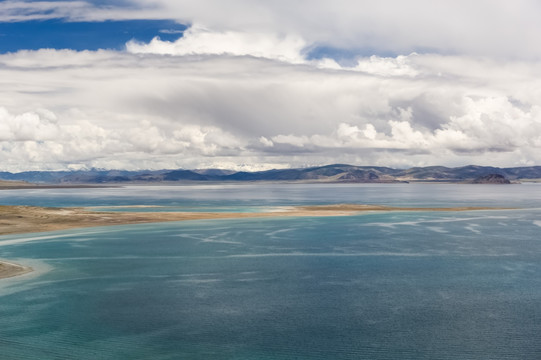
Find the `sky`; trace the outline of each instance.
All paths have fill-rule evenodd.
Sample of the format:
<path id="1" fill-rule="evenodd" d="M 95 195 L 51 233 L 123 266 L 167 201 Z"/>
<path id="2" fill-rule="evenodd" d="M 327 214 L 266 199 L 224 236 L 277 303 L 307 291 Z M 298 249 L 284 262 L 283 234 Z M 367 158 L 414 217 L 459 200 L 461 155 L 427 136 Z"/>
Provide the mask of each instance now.
<path id="1" fill-rule="evenodd" d="M 506 167 L 541 165 L 541 21 L 541 2 L 534 0 L 441 0 L 287 0 L 218 0 L 24 1 L 0 0 L 0 171 L 18 172 L 31 170 L 220 168 L 249 171 L 339 163 L 396 167 L 486 165 Z"/>

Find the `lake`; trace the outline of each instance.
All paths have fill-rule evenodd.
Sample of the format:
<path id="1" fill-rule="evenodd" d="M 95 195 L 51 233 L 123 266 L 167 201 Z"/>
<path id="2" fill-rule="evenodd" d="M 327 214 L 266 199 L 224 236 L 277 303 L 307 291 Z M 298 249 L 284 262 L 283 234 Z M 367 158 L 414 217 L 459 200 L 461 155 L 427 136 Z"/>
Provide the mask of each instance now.
<path id="1" fill-rule="evenodd" d="M 366 213 L 353 216 L 207 220 L 92 228 L 33 234 L 0 236 L 0 257 L 34 267 L 34 273 L 0 281 L 0 358 L 5 359 L 528 359 L 541 358 L 541 184 L 492 185 L 422 184 L 212 184 L 184 186 L 130 186 L 122 188 L 14 190 L 0 192 L 0 205 L 80 206 L 137 211 L 261 211 L 274 206 L 351 203 L 422 207 L 489 206 L 517 209 L 456 212 L 406 212 Z M 134 205 L 159 205 L 155 208 L 129 208 Z"/>

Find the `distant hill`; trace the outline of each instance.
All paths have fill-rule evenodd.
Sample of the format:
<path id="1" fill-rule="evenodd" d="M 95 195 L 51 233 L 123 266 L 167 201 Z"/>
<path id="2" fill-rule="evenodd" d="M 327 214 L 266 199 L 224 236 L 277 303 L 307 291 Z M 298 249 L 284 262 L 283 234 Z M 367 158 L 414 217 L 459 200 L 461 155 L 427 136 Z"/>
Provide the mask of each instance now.
<path id="1" fill-rule="evenodd" d="M 489 174 L 478 177 L 469 183 L 476 184 L 508 184 L 512 183 L 504 176 L 499 174 Z"/>
<path id="2" fill-rule="evenodd" d="M 473 165 L 454 168 L 440 166 L 422 167 L 417 167 L 406 169 L 395 169 L 386 167 L 358 166 L 343 164 L 333 164 L 324 166 L 288 169 L 280 169 L 252 172 L 238 172 L 220 169 L 206 169 L 190 170 L 186 169 L 147 171 L 103 170 L 96 169 L 80 171 L 37 171 L 16 173 L 0 172 L 0 180 L 11 181 L 23 181 L 31 183 L 50 184 L 111 184 L 134 183 L 189 182 L 243 182 L 252 181 L 297 182 L 373 183 L 422 182 L 499 183 L 502 179 L 514 182 L 524 180 L 541 179 L 541 166 L 508 168 L 486 167 Z"/>

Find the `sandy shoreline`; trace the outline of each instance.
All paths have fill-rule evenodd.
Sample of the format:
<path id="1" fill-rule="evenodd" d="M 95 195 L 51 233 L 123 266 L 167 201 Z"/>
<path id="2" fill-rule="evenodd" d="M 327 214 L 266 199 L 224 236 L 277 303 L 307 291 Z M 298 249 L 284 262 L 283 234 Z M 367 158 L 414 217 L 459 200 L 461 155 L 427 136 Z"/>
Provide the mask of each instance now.
<path id="1" fill-rule="evenodd" d="M 424 208 L 414 207 L 395 207 L 376 205 L 348 204 L 338 204 L 334 205 L 323 205 L 280 207 L 272 208 L 264 212 L 231 213 L 227 212 L 121 212 L 93 211 L 86 208 L 57 208 L 26 206 L 0 206 L 0 235 L 40 232 L 102 226 L 136 224 L 190 220 L 219 219 L 259 218 L 270 217 L 298 217 L 321 216 L 346 216 L 366 212 L 417 211 L 465 211 L 488 210 L 499 210 L 504 208 L 478 207 Z M 7 262 L 0 261 L 0 279 L 23 274 L 33 270 L 30 268 Z"/>
<path id="2" fill-rule="evenodd" d="M 0 261 L 0 279 L 12 277 L 22 275 L 33 271 L 33 269 L 22 265 L 10 262 L 4 261 Z"/>
<path id="3" fill-rule="evenodd" d="M 480 207 L 421 208 L 417 207 L 394 207 L 378 205 L 344 204 L 330 205 L 296 206 L 271 208 L 264 212 L 153 212 L 93 211 L 86 208 L 58 208 L 27 206 L 0 206 L 0 235 L 52 231 L 77 228 L 118 225 L 191 220 L 218 219 L 277 217 L 322 216 L 346 216 L 369 211 L 380 211 L 384 212 L 395 211 L 459 211 L 496 210 L 502 208 Z"/>

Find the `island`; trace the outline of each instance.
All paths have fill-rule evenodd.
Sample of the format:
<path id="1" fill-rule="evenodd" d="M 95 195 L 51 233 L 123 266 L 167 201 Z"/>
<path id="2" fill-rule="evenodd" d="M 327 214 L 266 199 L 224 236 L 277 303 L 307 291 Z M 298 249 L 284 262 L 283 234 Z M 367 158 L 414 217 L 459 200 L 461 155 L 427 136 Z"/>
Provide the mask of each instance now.
<path id="1" fill-rule="evenodd" d="M 488 174 L 486 175 L 480 176 L 469 183 L 474 184 L 511 184 L 510 180 L 509 180 L 504 176 L 500 174 Z"/>

